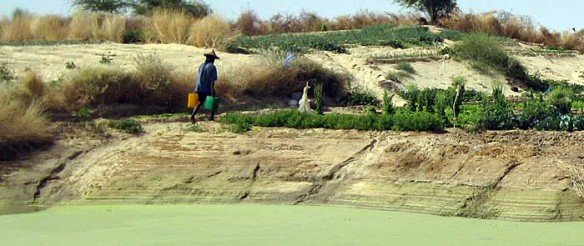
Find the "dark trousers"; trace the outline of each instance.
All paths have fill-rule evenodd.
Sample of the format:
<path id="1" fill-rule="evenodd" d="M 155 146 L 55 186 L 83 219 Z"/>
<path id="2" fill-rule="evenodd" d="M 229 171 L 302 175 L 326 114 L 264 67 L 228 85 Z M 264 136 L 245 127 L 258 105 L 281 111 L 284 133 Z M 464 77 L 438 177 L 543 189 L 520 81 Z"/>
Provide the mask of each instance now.
<path id="1" fill-rule="evenodd" d="M 200 108 L 204 105 L 206 100 L 208 96 L 212 96 L 210 95 L 200 93 L 196 93 L 198 94 L 199 102 L 193 111 L 191 117 L 191 121 L 194 121 L 195 119 L 195 115 L 199 112 Z M 214 119 L 215 115 L 215 111 L 213 110 L 211 110 L 210 119 L 212 122 Z"/>

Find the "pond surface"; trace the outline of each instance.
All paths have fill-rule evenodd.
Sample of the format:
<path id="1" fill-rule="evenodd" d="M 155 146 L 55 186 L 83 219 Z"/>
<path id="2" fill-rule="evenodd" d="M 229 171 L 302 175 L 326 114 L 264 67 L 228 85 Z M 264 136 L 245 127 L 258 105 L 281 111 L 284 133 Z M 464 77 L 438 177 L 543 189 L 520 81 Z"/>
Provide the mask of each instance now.
<path id="1" fill-rule="evenodd" d="M 584 222 L 554 223 L 529 223 L 489 220 L 479 220 L 406 213 L 331 207 L 244 205 L 167 205 L 133 206 L 62 206 L 34 213 L 17 214 L 0 216 L 0 244 L 7 245 L 189 245 L 584 245 Z"/>

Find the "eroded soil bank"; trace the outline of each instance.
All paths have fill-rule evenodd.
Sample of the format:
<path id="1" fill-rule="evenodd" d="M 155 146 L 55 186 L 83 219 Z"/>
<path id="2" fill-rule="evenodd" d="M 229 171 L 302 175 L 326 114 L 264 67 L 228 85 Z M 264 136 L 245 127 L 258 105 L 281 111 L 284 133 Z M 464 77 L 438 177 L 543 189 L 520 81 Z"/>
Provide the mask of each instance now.
<path id="1" fill-rule="evenodd" d="M 324 130 L 320 129 L 302 130 L 258 128 L 247 134 L 239 135 L 220 130 L 218 124 L 203 123 L 202 132 L 187 131 L 188 124 L 183 122 L 145 123 L 145 134 L 135 137 L 118 134 L 110 135 L 73 127 L 63 132 L 55 145 L 24 160 L 0 163 L 0 203 L 13 205 L 28 204 L 50 205 L 59 204 L 177 204 L 214 203 L 315 204 L 345 205 L 378 209 L 410 211 L 444 215 L 536 221 L 567 221 L 584 219 L 584 199 L 577 195 L 578 171 L 584 168 L 584 133 L 564 133 L 521 131 L 491 132 L 472 135 L 454 129 L 445 134 L 423 133 L 370 132 Z"/>

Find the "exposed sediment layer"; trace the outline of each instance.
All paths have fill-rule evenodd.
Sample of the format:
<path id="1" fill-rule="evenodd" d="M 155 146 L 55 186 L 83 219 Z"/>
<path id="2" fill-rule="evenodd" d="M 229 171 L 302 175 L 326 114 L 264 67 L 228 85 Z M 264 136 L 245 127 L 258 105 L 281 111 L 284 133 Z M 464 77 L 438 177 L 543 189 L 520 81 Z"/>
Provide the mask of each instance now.
<path id="1" fill-rule="evenodd" d="M 446 134 L 342 131 L 323 130 L 257 129 L 247 134 L 185 132 L 185 123 L 154 123 L 145 125 L 146 133 L 138 137 L 73 145 L 61 142 L 50 150 L 36 155 L 28 160 L 3 163 L 0 184 L 0 203 L 30 203 L 50 205 L 59 203 L 106 204 L 251 203 L 346 205 L 379 209 L 400 210 L 446 215 L 538 221 L 584 220 L 584 199 L 576 195 L 572 171 L 584 167 L 584 133 L 551 133 L 518 131 L 494 132 L 472 135 L 455 130 Z"/>

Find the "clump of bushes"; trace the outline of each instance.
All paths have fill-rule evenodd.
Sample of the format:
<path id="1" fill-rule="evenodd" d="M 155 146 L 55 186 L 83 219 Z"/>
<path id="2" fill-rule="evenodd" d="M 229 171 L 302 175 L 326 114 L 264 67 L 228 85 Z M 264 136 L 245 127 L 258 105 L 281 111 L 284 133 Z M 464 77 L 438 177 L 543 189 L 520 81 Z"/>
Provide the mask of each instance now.
<path id="1" fill-rule="evenodd" d="M 42 102 L 45 91 L 44 84 L 35 74 L 28 74 L 17 80 L 0 84 L 0 161 L 9 159 L 19 154 L 36 148 L 42 145 L 51 143 L 53 138 L 51 125 L 44 113 Z"/>
<path id="2" fill-rule="evenodd" d="M 238 73 L 231 76 L 222 76 L 217 83 L 216 88 L 217 92 L 224 97 L 236 100 L 240 100 L 245 97 L 250 97 L 254 99 L 266 100 L 274 97 L 279 98 L 283 98 L 302 91 L 308 81 L 311 84 L 321 84 L 324 96 L 335 99 L 340 99 L 347 95 L 347 87 L 352 77 L 348 74 L 338 72 L 324 67 L 316 62 L 303 58 L 299 58 L 288 67 L 283 66 L 278 62 L 271 62 L 267 64 L 255 65 L 238 69 Z"/>
<path id="3" fill-rule="evenodd" d="M 125 119 L 121 120 L 113 120 L 109 122 L 109 126 L 114 129 L 122 130 L 123 131 L 132 134 L 138 134 L 142 132 L 143 130 L 141 123 L 135 120 L 129 119 Z"/>
<path id="4" fill-rule="evenodd" d="M 401 62 L 396 65 L 396 69 L 402 71 L 406 72 L 410 74 L 416 74 L 416 70 L 414 68 L 411 64 L 412 63 L 405 62 Z"/>
<path id="5" fill-rule="evenodd" d="M 286 127 L 300 129 L 315 128 L 338 129 L 373 130 L 381 131 L 386 130 L 411 131 L 440 131 L 444 127 L 441 120 L 436 115 L 426 112 L 411 112 L 403 110 L 392 114 L 363 114 L 359 115 L 347 114 L 327 114 L 323 115 L 302 113 L 295 110 L 279 110 L 274 112 L 253 114 L 233 113 L 227 114 L 221 118 L 221 122 L 234 125 L 232 129 L 243 130 L 248 129 L 252 126 L 269 127 Z"/>
<path id="6" fill-rule="evenodd" d="M 341 100 L 341 104 L 347 106 L 354 106 L 365 105 L 376 106 L 380 103 L 376 96 L 369 92 L 368 91 L 353 89 L 343 98 Z"/>
<path id="7" fill-rule="evenodd" d="M 461 59 L 468 60 L 472 62 L 474 66 L 490 68 L 500 72 L 507 76 L 524 81 L 530 80 L 529 79 L 526 68 L 516 59 L 508 55 L 497 38 L 481 33 L 472 33 L 465 36 L 460 43 L 454 46 L 453 49 L 455 56 Z"/>
<path id="8" fill-rule="evenodd" d="M 186 81 L 181 79 L 179 75 L 173 72 L 172 68 L 164 63 L 158 58 L 154 56 L 145 56 L 139 55 L 136 60 L 136 70 L 128 72 L 113 68 L 107 67 L 100 67 L 88 68 L 79 70 L 72 74 L 58 90 L 63 95 L 64 105 L 66 107 L 72 105 L 77 107 L 82 106 L 90 106 L 95 107 L 101 105 L 124 104 L 128 104 L 165 107 L 171 109 L 177 109 L 183 107 L 185 95 L 191 90 L 192 85 Z"/>

